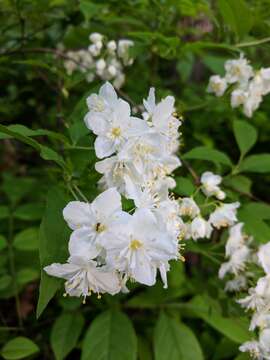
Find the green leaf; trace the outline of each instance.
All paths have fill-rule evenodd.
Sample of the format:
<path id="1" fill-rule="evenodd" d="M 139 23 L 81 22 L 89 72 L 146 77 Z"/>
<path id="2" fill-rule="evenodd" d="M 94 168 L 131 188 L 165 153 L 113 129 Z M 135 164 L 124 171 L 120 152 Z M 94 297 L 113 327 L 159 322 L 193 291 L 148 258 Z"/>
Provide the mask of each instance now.
<path id="1" fill-rule="evenodd" d="M 14 177 L 9 174 L 4 174 L 4 179 L 2 187 L 3 191 L 6 195 L 12 204 L 15 204 L 22 200 L 25 196 L 29 194 L 35 184 L 36 181 L 32 178 L 24 177 L 19 178 Z"/>
<path id="2" fill-rule="evenodd" d="M 50 340 L 51 344 L 56 360 L 61 360 L 65 358 L 75 347 L 77 343 L 82 330 L 84 324 L 84 320 L 83 316 L 79 313 L 64 313 L 57 318 L 53 325 Z"/>
<path id="3" fill-rule="evenodd" d="M 63 218 L 62 212 L 69 199 L 61 189 L 54 187 L 48 192 L 46 209 L 41 223 L 39 235 L 39 245 L 40 263 L 42 269 L 49 264 L 56 262 L 62 262 L 66 261 L 68 254 L 67 248 L 68 246 L 69 230 Z M 37 309 L 37 317 L 39 317 L 57 290 L 61 283 L 61 280 L 47 275 L 44 270 L 41 273 L 41 280 L 39 292 L 39 297 Z"/>
<path id="4" fill-rule="evenodd" d="M 26 136 L 17 131 L 11 130 L 6 126 L 0 125 L 0 133 L 6 134 L 26 144 L 27 144 L 35 149 L 40 152 L 40 156 L 45 160 L 50 160 L 55 162 L 61 167 L 65 170 L 65 163 L 62 157 L 53 150 L 43 145 L 42 145 L 35 140 L 28 136 Z"/>
<path id="5" fill-rule="evenodd" d="M 199 343 L 192 330 L 182 323 L 180 323 L 176 320 L 169 317 L 162 312 L 157 323 L 154 334 L 154 344 L 155 360 L 203 360 L 203 356 L 201 348 Z"/>
<path id="6" fill-rule="evenodd" d="M 13 246 L 18 250 L 28 251 L 37 250 L 38 248 L 38 228 L 29 228 L 22 231 L 16 235 L 14 239 Z"/>
<path id="7" fill-rule="evenodd" d="M 60 134 L 56 132 L 44 129 L 38 129 L 34 130 L 29 128 L 24 125 L 18 124 L 12 124 L 14 125 L 6 126 L 6 129 L 26 137 L 46 136 L 60 140 L 64 142 L 68 142 L 67 138 L 61 134 Z M 4 133 L 0 131 L 0 139 L 13 138 L 15 138 L 15 136 L 11 134 Z"/>
<path id="8" fill-rule="evenodd" d="M 176 183 L 176 187 L 172 190 L 177 194 L 178 194 L 182 196 L 189 196 L 194 193 L 195 189 L 196 189 L 192 181 L 187 178 L 178 176 L 178 177 L 175 178 Z"/>
<path id="9" fill-rule="evenodd" d="M 257 155 L 251 155 L 245 158 L 241 164 L 239 168 L 239 171 L 244 172 L 250 172 L 265 173 L 270 172 L 270 154 L 259 154 Z"/>
<path id="10" fill-rule="evenodd" d="M 258 136 L 256 128 L 251 125 L 247 122 L 245 121 L 235 120 L 233 123 L 233 128 L 235 137 L 242 156 L 243 157 L 253 146 L 256 142 Z"/>
<path id="11" fill-rule="evenodd" d="M 12 277 L 9 275 L 6 274 L 0 277 L 0 290 L 4 290 L 5 289 L 10 285 L 11 285 L 12 281 Z"/>
<path id="12" fill-rule="evenodd" d="M 223 181 L 224 186 L 230 187 L 231 188 L 237 191 L 244 192 L 250 194 L 251 192 L 252 181 L 248 178 L 242 175 L 238 175 L 233 177 L 225 178 Z"/>
<path id="13" fill-rule="evenodd" d="M 203 146 L 199 146 L 201 147 L 196 147 L 191 150 L 183 155 L 182 156 L 183 159 L 192 159 L 205 160 L 230 166 L 232 165 L 230 158 L 224 153 L 218 150 L 209 147 Z"/>
<path id="14" fill-rule="evenodd" d="M 270 227 L 262 220 L 268 219 L 269 215 L 269 210 L 267 205 L 258 203 L 251 203 L 249 207 L 249 203 L 238 210 L 238 217 L 240 221 L 244 222 L 244 227 L 245 231 L 248 235 L 252 235 L 257 243 L 266 243 L 270 236 Z"/>
<path id="15" fill-rule="evenodd" d="M 6 238 L 2 235 L 0 233 L 0 251 L 4 249 L 7 245 L 7 243 Z"/>
<path id="16" fill-rule="evenodd" d="M 190 303 L 192 306 L 192 310 L 195 314 L 206 322 L 215 329 L 236 343 L 240 344 L 251 339 L 251 334 L 248 329 L 248 319 L 233 317 L 235 318 L 228 318 L 221 315 L 217 310 L 215 306 L 215 302 L 210 298 L 206 296 L 197 295 L 199 296 L 194 297 Z"/>
<path id="17" fill-rule="evenodd" d="M 44 205 L 39 203 L 30 203 L 28 204 L 22 205 L 17 208 L 13 214 L 15 218 L 26 221 L 32 221 L 41 219 L 44 211 Z"/>
<path id="18" fill-rule="evenodd" d="M 19 285 L 23 285 L 33 281 L 39 278 L 40 272 L 35 269 L 30 268 L 26 268 L 19 270 L 16 275 L 17 279 Z"/>
<path id="19" fill-rule="evenodd" d="M 3 219 L 5 219 L 9 217 L 9 210 L 7 206 L 0 206 L 0 220 Z"/>
<path id="20" fill-rule="evenodd" d="M 7 360 L 11 360 L 22 359 L 32 355 L 40 351 L 37 345 L 31 340 L 25 337 L 20 336 L 13 339 L 6 343 L 2 349 L 1 352 L 2 357 Z"/>
<path id="21" fill-rule="evenodd" d="M 96 317 L 90 326 L 83 341 L 82 352 L 82 360 L 137 360 L 137 339 L 131 322 L 126 315 L 118 311 L 111 310 L 103 313 Z"/>
<path id="22" fill-rule="evenodd" d="M 253 25 L 253 15 L 251 10 L 244 0 L 218 0 L 218 6 L 225 23 L 231 27 L 231 28 L 240 38 L 247 34 L 251 29 Z"/>

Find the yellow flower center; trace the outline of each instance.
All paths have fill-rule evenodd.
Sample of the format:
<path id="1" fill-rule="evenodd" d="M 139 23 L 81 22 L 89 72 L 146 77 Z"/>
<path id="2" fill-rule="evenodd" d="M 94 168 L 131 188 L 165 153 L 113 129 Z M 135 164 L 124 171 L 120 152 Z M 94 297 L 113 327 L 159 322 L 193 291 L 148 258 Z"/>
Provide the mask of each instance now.
<path id="1" fill-rule="evenodd" d="M 106 226 L 100 223 L 97 223 L 95 227 L 96 232 L 99 233 L 100 233 L 106 230 Z"/>
<path id="2" fill-rule="evenodd" d="M 120 136 L 121 134 L 121 129 L 119 127 L 115 127 L 114 129 L 113 127 L 111 133 L 114 138 L 115 136 L 115 138 Z"/>
<path id="3" fill-rule="evenodd" d="M 134 239 L 133 239 L 130 244 L 130 249 L 134 250 L 138 250 L 143 245 L 142 242 L 138 241 L 140 240 Z"/>

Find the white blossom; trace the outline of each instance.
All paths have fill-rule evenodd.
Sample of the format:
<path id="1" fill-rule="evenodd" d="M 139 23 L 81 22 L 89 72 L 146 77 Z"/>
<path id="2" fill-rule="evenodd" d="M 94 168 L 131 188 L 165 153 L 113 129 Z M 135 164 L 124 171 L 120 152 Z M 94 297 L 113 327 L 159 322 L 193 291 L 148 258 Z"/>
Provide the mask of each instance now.
<path id="1" fill-rule="evenodd" d="M 207 90 L 209 93 L 213 93 L 217 96 L 219 97 L 223 95 L 227 88 L 227 83 L 225 79 L 220 77 L 219 75 L 214 75 L 210 77 L 209 82 L 207 89 Z"/>
<path id="2" fill-rule="evenodd" d="M 200 213 L 200 210 L 198 206 L 192 198 L 185 197 L 180 200 L 179 212 L 181 216 L 188 216 L 193 219 L 194 218 Z"/>
<path id="3" fill-rule="evenodd" d="M 219 200 L 223 200 L 226 196 L 224 192 L 220 189 L 219 185 L 222 181 L 222 177 L 218 175 L 216 175 L 209 171 L 202 173 L 201 179 L 202 189 L 202 190 L 206 196 L 216 196 Z"/>
<path id="4" fill-rule="evenodd" d="M 232 225 L 237 221 L 236 212 L 237 209 L 240 205 L 239 201 L 234 203 L 228 204 L 223 204 L 216 209 L 210 216 L 209 220 L 210 222 L 215 228 L 219 229 L 222 227 L 227 227 Z"/>
<path id="5" fill-rule="evenodd" d="M 200 238 L 210 238 L 212 232 L 212 228 L 209 222 L 204 219 L 200 216 L 196 216 L 192 221 L 190 227 L 191 237 L 195 240 L 199 239 Z"/>

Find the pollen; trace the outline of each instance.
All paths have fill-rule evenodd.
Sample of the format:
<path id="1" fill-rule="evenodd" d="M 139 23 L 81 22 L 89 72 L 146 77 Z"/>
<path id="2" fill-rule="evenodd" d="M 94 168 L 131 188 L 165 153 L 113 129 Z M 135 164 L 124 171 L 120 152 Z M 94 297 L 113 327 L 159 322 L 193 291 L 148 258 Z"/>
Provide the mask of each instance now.
<path id="1" fill-rule="evenodd" d="M 112 128 L 111 133 L 112 137 L 116 138 L 121 136 L 121 129 L 118 127 L 114 127 L 116 128 Z"/>
<path id="2" fill-rule="evenodd" d="M 106 230 L 106 226 L 104 224 L 98 223 L 97 223 L 95 227 L 96 232 L 99 233 L 100 233 Z"/>
<path id="3" fill-rule="evenodd" d="M 130 244 L 130 249 L 135 250 L 137 250 L 142 247 L 143 244 L 138 240 L 137 239 L 133 239 Z"/>

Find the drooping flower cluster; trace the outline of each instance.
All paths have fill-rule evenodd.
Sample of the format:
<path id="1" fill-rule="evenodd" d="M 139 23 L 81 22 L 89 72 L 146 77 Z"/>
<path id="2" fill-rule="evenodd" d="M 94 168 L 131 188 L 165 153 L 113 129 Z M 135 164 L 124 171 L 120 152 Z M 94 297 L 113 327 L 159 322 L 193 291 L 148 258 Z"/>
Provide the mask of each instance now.
<path id="1" fill-rule="evenodd" d="M 63 216 L 72 231 L 68 247 L 70 256 L 66 264 L 55 264 L 45 267 L 45 271 L 51 275 L 66 279 L 65 288 L 68 295 L 86 297 L 92 293 L 100 294 L 104 293 L 115 294 L 121 291 L 127 291 L 127 281 L 131 279 L 146 285 L 154 285 L 159 272 L 165 287 L 167 287 L 167 273 L 170 267 L 169 261 L 182 258 L 180 240 L 210 238 L 213 228 L 217 229 L 233 225 L 236 220 L 236 211 L 238 203 L 226 204 L 221 202 L 225 197 L 225 193 L 220 189 L 221 177 L 210 172 L 206 172 L 202 175 L 200 189 L 207 198 L 211 197 L 215 199 L 216 207 L 207 220 L 203 216 L 200 208 L 192 196 L 176 199 L 171 196 L 170 190 L 176 185 L 171 173 L 182 164 L 176 155 L 179 143 L 181 121 L 176 117 L 173 96 L 168 96 L 157 104 L 155 97 L 155 90 L 151 87 L 148 98 L 144 102 L 145 111 L 142 119 L 132 116 L 129 104 L 118 96 L 111 84 L 107 83 L 100 88 L 99 94 L 93 94 L 86 100 L 89 110 L 84 119 L 87 127 L 97 136 L 94 143 L 96 155 L 100 160 L 96 164 L 96 169 L 102 176 L 99 184 L 103 191 L 92 203 L 77 201 L 70 202 L 63 211 Z M 133 201 L 135 207 L 128 212 L 122 210 L 121 195 Z"/>
<path id="2" fill-rule="evenodd" d="M 244 234 L 242 230 L 244 223 L 238 223 L 230 228 L 229 235 L 225 249 L 225 253 L 228 261 L 222 264 L 219 271 L 219 277 L 223 278 L 228 274 L 232 274 L 234 278 L 226 282 L 225 291 L 234 292 L 242 292 L 248 290 L 248 295 L 236 301 L 245 309 L 253 312 L 250 325 L 250 331 L 259 330 L 258 340 L 247 341 L 239 347 L 242 352 L 249 352 L 251 356 L 257 359 L 270 359 L 270 242 L 260 246 L 257 253 L 250 247 L 253 239 Z M 265 275 L 259 278 L 255 286 L 248 289 L 249 283 L 254 281 L 254 272 L 247 272 L 247 265 L 255 262 L 263 268 Z"/>
<path id="3" fill-rule="evenodd" d="M 252 117 L 254 111 L 257 110 L 263 99 L 263 96 L 270 92 L 270 68 L 262 68 L 256 72 L 249 63 L 247 59 L 241 54 L 239 59 L 225 61 L 225 76 L 214 75 L 210 77 L 207 91 L 214 94 L 219 97 L 224 95 L 225 91 L 231 86 L 231 103 L 232 109 L 243 105 L 243 112 L 248 117 Z"/>
<path id="4" fill-rule="evenodd" d="M 92 33 L 89 37 L 90 43 L 87 49 L 82 49 L 74 51 L 67 51 L 66 54 L 67 58 L 64 62 L 64 66 L 68 74 L 70 75 L 75 71 L 79 71 L 85 74 L 87 82 L 92 82 L 97 77 L 103 80 L 109 80 L 113 82 L 114 87 L 119 88 L 124 84 L 125 80 L 124 67 L 132 65 L 133 59 L 130 55 L 130 48 L 135 45 L 132 40 L 122 39 L 117 42 L 113 40 L 107 40 L 104 35 L 97 33 Z"/>

